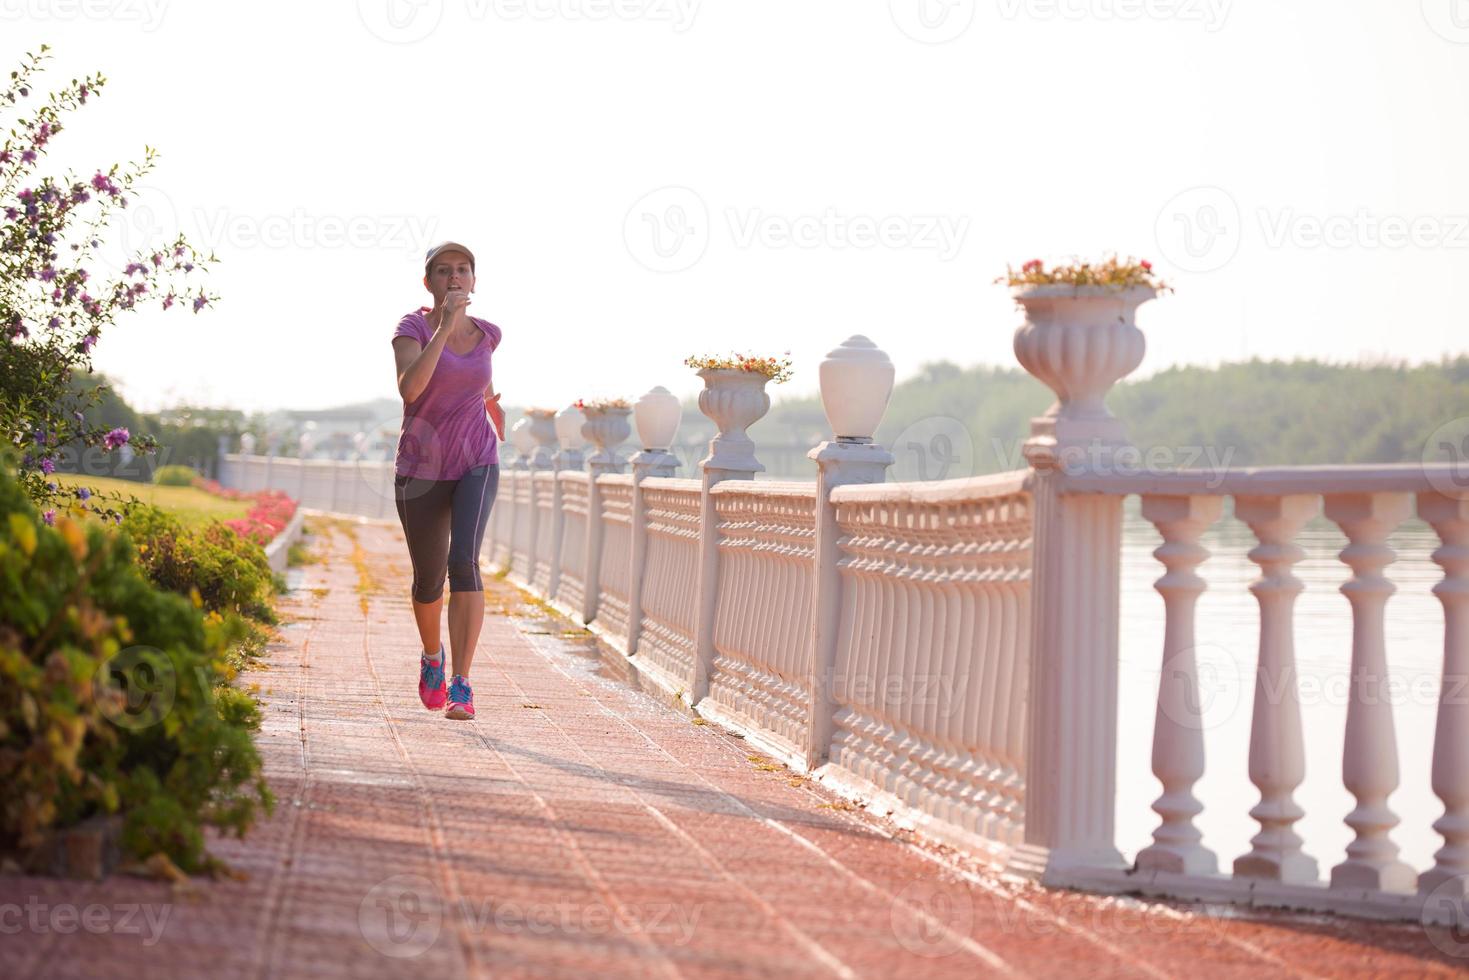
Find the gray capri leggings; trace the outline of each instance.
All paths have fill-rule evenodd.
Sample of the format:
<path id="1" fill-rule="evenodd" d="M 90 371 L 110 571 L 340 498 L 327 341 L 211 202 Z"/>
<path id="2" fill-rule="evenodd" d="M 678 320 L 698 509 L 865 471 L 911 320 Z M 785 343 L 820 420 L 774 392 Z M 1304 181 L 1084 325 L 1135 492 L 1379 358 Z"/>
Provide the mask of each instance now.
<path id="1" fill-rule="evenodd" d="M 441 598 L 446 574 L 451 592 L 483 591 L 478 561 L 485 527 L 497 493 L 499 470 L 497 463 L 472 468 L 459 480 L 431 480 L 396 475 L 394 483 L 396 506 L 404 532 L 413 569 L 412 596 L 419 603 L 432 603 Z"/>

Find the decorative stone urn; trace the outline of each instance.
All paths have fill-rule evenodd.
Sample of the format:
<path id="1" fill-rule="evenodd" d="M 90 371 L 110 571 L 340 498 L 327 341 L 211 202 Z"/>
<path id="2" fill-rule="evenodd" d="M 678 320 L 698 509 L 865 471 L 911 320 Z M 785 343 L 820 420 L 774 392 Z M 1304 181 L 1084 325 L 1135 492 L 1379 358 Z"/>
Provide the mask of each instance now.
<path id="1" fill-rule="evenodd" d="M 628 439 L 631 433 L 629 418 L 633 408 L 588 408 L 582 409 L 587 421 L 582 426 L 582 435 L 595 445 L 597 450 L 587 461 L 588 466 L 598 472 L 621 472 L 626 461 L 617 455 L 616 448 Z"/>
<path id="2" fill-rule="evenodd" d="M 554 453 L 557 442 L 557 435 L 555 421 L 555 409 L 532 408 L 526 410 L 526 417 L 530 419 L 529 431 L 535 442 L 535 448 L 529 464 L 532 469 L 550 470 L 554 468 Z"/>
<path id="3" fill-rule="evenodd" d="M 717 424 L 720 433 L 711 441 L 709 455 L 700 463 L 704 468 L 750 472 L 763 472 L 765 468 L 754 455 L 755 444 L 745 431 L 768 412 L 771 400 L 765 389 L 769 379 L 761 373 L 736 369 L 706 369 L 697 372 L 707 385 L 699 394 L 699 409 Z"/>
<path id="4" fill-rule="evenodd" d="M 530 430 L 533 421 L 527 416 L 523 416 L 512 425 L 508 434 L 511 443 L 517 451 L 518 457 L 515 464 L 515 468 L 529 470 L 531 455 L 536 445 L 536 441 Z"/>
<path id="5" fill-rule="evenodd" d="M 870 443 L 887 407 L 893 388 L 896 370 L 889 357 L 864 335 L 853 335 L 826 355 L 819 367 L 819 379 L 822 404 L 833 433 L 839 442 Z"/>
<path id="6" fill-rule="evenodd" d="M 581 410 L 574 405 L 570 405 L 555 414 L 554 425 L 560 448 L 554 460 L 557 469 L 581 470 L 584 464 L 583 450 L 587 442 L 581 433 L 585 420 Z"/>
<path id="7" fill-rule="evenodd" d="M 1140 366 L 1145 350 L 1145 337 L 1134 323 L 1137 307 L 1155 297 L 1157 291 L 1150 287 L 1113 288 L 1102 286 L 1057 285 L 1021 286 L 1011 291 L 1027 317 L 1014 335 L 1014 351 L 1022 366 L 1054 391 L 1058 399 L 1043 416 L 1032 420 L 1032 438 L 1027 444 L 1027 459 L 1035 452 L 1049 458 L 1064 447 L 1084 447 L 1091 444 L 1111 451 L 1127 443 L 1124 425 L 1107 410 L 1104 399 L 1114 384 Z"/>

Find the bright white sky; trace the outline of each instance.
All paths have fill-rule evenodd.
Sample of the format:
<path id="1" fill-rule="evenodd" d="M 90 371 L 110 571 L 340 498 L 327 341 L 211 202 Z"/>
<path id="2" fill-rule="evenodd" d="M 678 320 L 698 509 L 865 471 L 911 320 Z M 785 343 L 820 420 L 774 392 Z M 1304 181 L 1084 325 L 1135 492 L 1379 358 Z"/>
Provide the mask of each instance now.
<path id="1" fill-rule="evenodd" d="M 398 316 L 421 303 L 421 253 L 433 239 L 456 238 L 476 248 L 480 279 L 471 311 L 504 327 L 494 375 L 507 403 L 561 405 L 579 396 L 637 396 L 657 383 L 686 396 L 701 386 L 681 360 L 693 352 L 791 352 L 798 373 L 781 394 L 814 393 L 820 356 L 851 333 L 865 333 L 890 353 L 902 378 L 933 358 L 1009 365 L 1016 312 L 994 277 L 1010 262 L 1117 251 L 1151 258 L 1178 291 L 1140 314 L 1150 347 L 1143 370 L 1256 356 L 1430 360 L 1469 349 L 1469 1 L 1461 0 L 590 0 L 337 0 L 330 2 L 155 0 L 0 0 L 0 54 L 11 64 L 44 41 L 56 48 L 55 80 L 101 69 L 110 84 L 57 141 L 46 169 L 90 168 L 159 148 L 163 155 L 126 233 L 131 243 L 178 228 L 223 258 L 211 278 L 223 302 L 200 317 L 147 310 L 102 338 L 95 362 L 144 410 L 185 401 L 249 408 L 316 407 L 394 394 L 389 336 Z"/>

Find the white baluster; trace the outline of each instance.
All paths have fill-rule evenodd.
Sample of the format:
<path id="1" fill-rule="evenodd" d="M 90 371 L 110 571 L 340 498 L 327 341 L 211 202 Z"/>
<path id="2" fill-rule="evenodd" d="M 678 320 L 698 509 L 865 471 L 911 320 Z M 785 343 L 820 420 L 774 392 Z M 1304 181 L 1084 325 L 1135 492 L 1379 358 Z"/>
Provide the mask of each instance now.
<path id="1" fill-rule="evenodd" d="M 1154 834 L 1154 843 L 1137 855 L 1137 868 L 1192 874 L 1216 874 L 1217 856 L 1201 844 L 1202 837 L 1192 820 L 1204 809 L 1191 790 L 1205 770 L 1203 724 L 1195 658 L 1194 612 L 1198 596 L 1206 589 L 1206 581 L 1194 571 L 1210 554 L 1199 542 L 1200 536 L 1222 513 L 1223 499 L 1216 496 L 1144 496 L 1141 513 L 1163 534 L 1164 542 L 1153 554 L 1168 570 L 1154 585 L 1165 601 L 1166 616 L 1163 658 L 1155 720 L 1152 756 L 1153 771 L 1164 788 L 1153 807 L 1163 821 Z"/>
<path id="2" fill-rule="evenodd" d="M 1416 875 L 1408 865 L 1398 859 L 1398 848 L 1388 835 L 1399 821 L 1386 802 L 1399 783 L 1397 750 L 1391 704 L 1387 696 L 1387 670 L 1384 633 L 1385 603 L 1396 589 L 1381 571 L 1396 558 L 1385 539 L 1411 513 L 1411 499 L 1406 493 L 1344 493 L 1327 495 L 1325 512 L 1345 533 L 1350 541 L 1339 557 L 1355 574 L 1340 589 L 1351 603 L 1353 619 L 1352 663 L 1343 760 L 1343 781 L 1358 803 L 1344 820 L 1357 834 L 1347 848 L 1347 859 L 1332 869 L 1331 886 L 1337 888 L 1365 888 L 1386 891 L 1413 891 Z"/>
<path id="3" fill-rule="evenodd" d="M 1260 606 L 1260 641 L 1249 755 L 1249 775 L 1262 797 L 1249 814 L 1262 828 L 1251 840 L 1251 851 L 1234 862 L 1235 875 L 1287 882 L 1316 882 L 1317 862 L 1302 852 L 1302 840 L 1293 828 L 1304 812 L 1292 797 L 1305 775 L 1303 735 L 1296 681 L 1293 635 L 1293 605 L 1304 586 L 1291 572 L 1291 567 L 1305 555 L 1292 539 L 1304 524 L 1319 513 L 1320 501 L 1315 495 L 1237 496 L 1235 515 L 1249 525 L 1260 543 L 1247 556 L 1261 567 L 1261 576 L 1249 585 Z"/>
<path id="4" fill-rule="evenodd" d="M 1443 802 L 1446 811 L 1432 826 L 1444 839 L 1444 846 L 1435 853 L 1435 866 L 1419 877 L 1419 892 L 1426 894 L 1450 890 L 1462 902 L 1469 900 L 1469 499 L 1457 499 L 1434 493 L 1423 493 L 1418 496 L 1418 515 L 1433 526 L 1443 544 L 1431 556 L 1445 571 L 1445 577 L 1432 589 L 1443 604 L 1445 616 L 1445 650 L 1432 765 L 1432 788 Z"/>

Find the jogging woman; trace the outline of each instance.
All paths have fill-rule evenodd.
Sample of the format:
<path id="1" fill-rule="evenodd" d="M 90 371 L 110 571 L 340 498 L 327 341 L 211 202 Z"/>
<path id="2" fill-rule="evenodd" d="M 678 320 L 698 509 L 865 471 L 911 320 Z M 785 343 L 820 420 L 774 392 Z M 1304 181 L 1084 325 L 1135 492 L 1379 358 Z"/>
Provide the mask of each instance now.
<path id="1" fill-rule="evenodd" d="M 396 457 L 395 498 L 413 569 L 412 608 L 422 646 L 419 687 L 422 703 L 432 711 L 445 707 L 448 718 L 473 719 L 475 710 L 468 678 L 483 621 L 484 607 L 478 560 L 484 531 L 499 485 L 498 444 L 504 433 L 504 416 L 492 384 L 491 355 L 502 338 L 499 326 L 466 314 L 475 283 L 474 255 L 463 245 L 448 241 L 428 250 L 424 282 L 434 303 L 402 317 L 392 339 L 404 416 Z M 444 653 L 440 625 L 446 574 L 449 588 L 448 630 L 452 673 L 446 689 Z"/>

